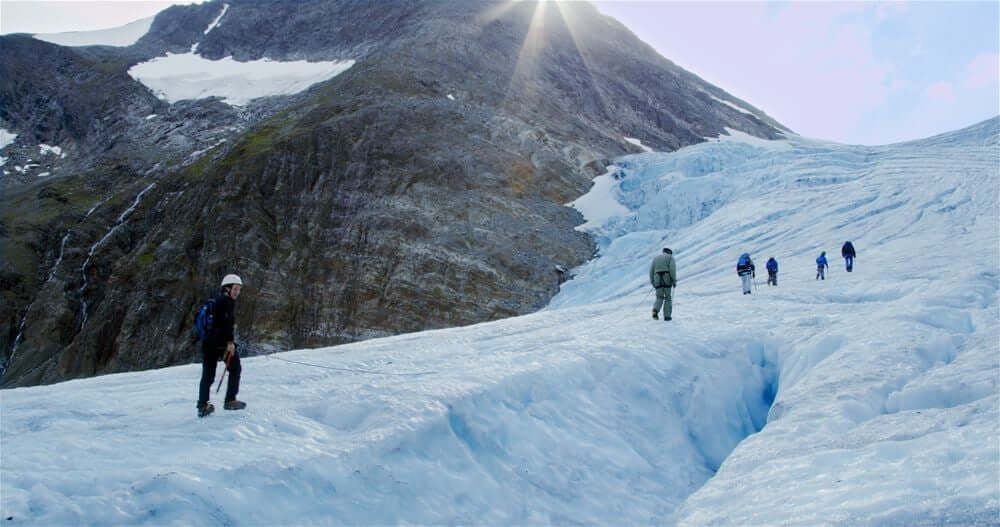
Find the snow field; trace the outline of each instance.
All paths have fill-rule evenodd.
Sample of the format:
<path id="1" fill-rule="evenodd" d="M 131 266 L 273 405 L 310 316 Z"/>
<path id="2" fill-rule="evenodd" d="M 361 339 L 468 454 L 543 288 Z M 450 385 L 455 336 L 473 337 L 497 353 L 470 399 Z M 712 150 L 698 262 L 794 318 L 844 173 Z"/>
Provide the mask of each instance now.
<path id="1" fill-rule="evenodd" d="M 1000 515 L 997 453 L 998 303 L 997 123 L 996 118 L 961 131 L 913 143 L 880 147 L 851 147 L 797 138 L 770 144 L 736 134 L 674 153 L 630 156 L 618 162 L 617 188 L 599 188 L 632 211 L 596 228 L 602 256 L 581 267 L 549 309 L 601 299 L 642 309 L 630 300 L 648 289 L 648 262 L 662 246 L 671 246 L 677 259 L 680 285 L 675 291 L 674 321 L 713 318 L 688 311 L 706 301 L 732 305 L 715 327 L 764 331 L 776 341 L 779 392 L 765 428 L 735 449 L 714 478 L 687 500 L 669 520 L 687 525 L 991 523 Z M 751 252 L 760 271 L 757 295 L 741 296 L 735 272 L 735 260 L 744 251 Z M 859 251 L 854 273 L 846 273 L 837 249 L 849 238 Z M 770 255 L 779 259 L 779 288 L 768 289 L 763 264 Z M 832 265 L 826 281 L 816 281 L 814 258 L 824 249 Z"/>
<path id="2" fill-rule="evenodd" d="M 4 496 L 4 513 L 31 523 L 200 523 L 209 517 L 225 523 L 379 523 L 546 523 L 558 521 L 654 523 L 709 477 L 737 442 L 763 425 L 772 391 L 766 344 L 737 342 L 732 335 L 713 345 L 692 334 L 666 350 L 648 339 L 634 320 L 633 336 L 608 347 L 603 328 L 621 322 L 621 315 L 582 308 L 457 329 L 436 331 L 321 350 L 290 352 L 275 357 L 341 368 L 332 371 L 265 357 L 245 359 L 243 396 L 252 406 L 244 413 L 221 411 L 205 420 L 194 419 L 193 396 L 201 366 L 193 365 L 3 392 L 5 408 L 18 409 L 4 423 L 4 470 L 11 492 Z M 546 335 L 532 344 L 510 335 Z M 29 439 L 43 435 L 51 440 L 39 443 Z"/>
<path id="3" fill-rule="evenodd" d="M 193 52 L 179 54 L 169 53 L 164 57 L 159 57 L 133 66 L 128 72 L 130 76 L 150 88 L 157 97 L 171 103 L 181 100 L 214 97 L 221 97 L 225 103 L 235 106 L 243 106 L 253 99 L 267 96 L 295 94 L 316 83 L 331 79 L 353 66 L 354 60 L 321 62 L 293 61 L 284 62 L 265 59 L 243 62 L 236 61 L 231 57 L 215 60 L 207 59 Z"/>
<path id="4" fill-rule="evenodd" d="M 251 405 L 244 413 L 218 410 L 205 420 L 193 417 L 200 364 L 1 391 L 2 515 L 24 524 L 539 524 L 886 525 L 995 524 L 1000 516 L 998 377 L 1000 261 L 997 200 L 998 118 L 964 130 L 919 142 L 881 147 L 850 147 L 798 138 L 772 143 L 736 134 L 669 154 L 628 155 L 595 191 L 617 202 L 579 200 L 609 214 L 589 227 L 600 240 L 600 257 L 579 268 L 546 311 L 496 322 L 245 359 L 241 397 Z M 679 275 L 672 322 L 650 320 L 649 262 L 665 244 L 674 249 Z M 761 270 L 754 295 L 740 295 L 734 262 L 748 250 Z M 837 249 L 849 238 L 859 251 L 854 273 L 846 274 Z M 778 288 L 764 286 L 763 262 L 773 254 L 780 261 Z M 826 281 L 816 281 L 814 258 L 825 249 L 832 267 Z"/>
<path id="5" fill-rule="evenodd" d="M 2 149 L 9 145 L 13 143 L 16 138 L 18 134 L 15 133 L 2 128 L 0 128 L 0 149 Z"/>

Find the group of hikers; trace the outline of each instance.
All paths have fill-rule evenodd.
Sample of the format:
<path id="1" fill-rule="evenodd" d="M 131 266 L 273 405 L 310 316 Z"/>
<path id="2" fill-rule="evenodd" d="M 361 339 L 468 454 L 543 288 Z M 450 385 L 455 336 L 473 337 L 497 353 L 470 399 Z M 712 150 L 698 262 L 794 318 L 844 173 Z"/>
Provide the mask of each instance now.
<path id="1" fill-rule="evenodd" d="M 663 248 L 663 252 L 655 257 L 650 267 L 649 276 L 650 282 L 656 293 L 656 297 L 653 307 L 652 319 L 658 319 L 662 307 L 664 321 L 672 320 L 672 288 L 676 287 L 677 279 L 675 262 L 670 248 Z M 749 254 L 744 252 L 739 258 L 736 268 L 737 273 L 741 280 L 743 295 L 752 294 L 752 281 L 755 276 L 755 266 Z M 846 272 L 852 272 L 856 252 L 852 242 L 846 241 L 842 247 L 841 256 L 845 259 Z M 765 266 L 768 273 L 768 286 L 777 286 L 778 262 L 773 256 L 768 259 Z M 820 255 L 816 260 L 817 269 L 816 280 L 825 280 L 825 274 L 829 266 L 826 256 L 826 252 L 822 251 Z"/>
<path id="2" fill-rule="evenodd" d="M 224 377 L 228 371 L 229 376 L 223 408 L 227 410 L 243 410 L 247 404 L 236 399 L 239 389 L 241 366 L 234 336 L 235 304 L 243 285 L 240 277 L 230 273 L 223 278 L 219 294 L 201 306 L 195 321 L 195 331 L 202 344 L 202 369 L 197 406 L 198 417 L 205 417 L 215 410 L 209 399 L 211 386 L 215 379 L 219 359 L 225 362 Z M 650 267 L 649 278 L 656 294 L 652 315 L 652 319 L 658 319 L 661 308 L 665 322 L 672 320 L 672 291 L 677 285 L 676 267 L 671 248 L 666 247 L 654 259 Z M 743 253 L 737 264 L 737 274 L 741 278 L 743 294 L 751 294 L 752 280 L 755 276 L 755 266 L 748 253 Z M 842 248 L 847 272 L 852 272 L 856 252 L 851 242 L 847 241 Z M 768 285 L 777 286 L 778 261 L 772 256 L 766 263 L 768 274 Z M 825 270 L 829 267 L 824 250 L 816 260 L 817 268 L 816 280 L 825 280 Z"/>

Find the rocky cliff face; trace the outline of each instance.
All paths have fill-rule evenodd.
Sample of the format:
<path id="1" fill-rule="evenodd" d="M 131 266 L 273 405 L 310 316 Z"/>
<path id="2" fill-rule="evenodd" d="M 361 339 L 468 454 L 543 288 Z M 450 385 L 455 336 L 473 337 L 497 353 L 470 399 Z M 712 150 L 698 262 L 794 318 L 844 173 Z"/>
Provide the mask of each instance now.
<path id="1" fill-rule="evenodd" d="M 545 305 L 564 278 L 556 266 L 572 267 L 592 256 L 593 242 L 572 228 L 583 220 L 564 204 L 585 192 L 608 159 L 637 149 L 623 139 L 632 136 L 659 150 L 674 150 L 732 128 L 772 138 L 783 129 L 766 115 L 661 58 L 617 22 L 580 3 L 397 2 L 244 0 L 231 2 L 217 29 L 203 31 L 224 9 L 221 2 L 171 8 L 158 15 L 149 33 L 130 48 L 65 48 L 18 36 L 0 37 L 0 126 L 20 135 L 1 153 L 23 168 L 41 143 L 58 144 L 69 154 L 42 179 L 30 171 L 5 174 L 0 216 L 2 318 L 7 328 L 0 340 L 9 360 L 1 384 L 15 386 L 188 362 L 199 353 L 189 337 L 195 309 L 227 272 L 239 273 L 247 285 L 238 304 L 238 333 L 248 349 L 263 350 L 333 344 L 424 329 L 460 325 L 531 312 Z M 162 54 L 187 52 L 195 44 L 205 58 L 356 60 L 348 71 L 295 96 L 261 98 L 242 108 L 207 98 L 166 104 L 125 73 L 134 64 Z M 30 70 L 28 54 L 59 67 Z"/>

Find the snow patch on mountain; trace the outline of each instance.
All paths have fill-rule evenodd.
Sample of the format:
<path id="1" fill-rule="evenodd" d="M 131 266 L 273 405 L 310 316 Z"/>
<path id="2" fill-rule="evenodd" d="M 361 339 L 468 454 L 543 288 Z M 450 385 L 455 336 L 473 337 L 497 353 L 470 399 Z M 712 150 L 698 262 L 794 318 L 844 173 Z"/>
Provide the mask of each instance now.
<path id="1" fill-rule="evenodd" d="M 45 144 L 39 144 L 39 151 L 40 155 L 45 155 L 52 154 L 58 156 L 64 156 L 61 147 L 57 146 L 52 146 Z"/>
<path id="2" fill-rule="evenodd" d="M 730 107 L 742 113 L 756 117 L 760 118 L 753 112 L 737 105 L 733 103 L 719 98 L 712 95 L 709 96 L 714 100 Z"/>
<path id="3" fill-rule="evenodd" d="M 208 35 L 212 30 L 218 26 L 221 20 L 228 10 L 230 4 L 226 3 L 228 4 L 224 4 L 223 8 L 218 16 L 210 23 L 208 27 L 204 30 L 203 35 Z M 196 53 L 200 43 L 200 41 L 193 44 L 190 50 L 191 53 Z"/>
<path id="4" fill-rule="evenodd" d="M 13 143 L 16 138 L 18 134 L 14 133 L 0 127 L 0 149 L 2 149 Z"/>
<path id="5" fill-rule="evenodd" d="M 652 152 L 653 149 L 643 144 L 639 139 L 628 137 L 624 137 L 625 141 L 636 146 L 637 146 L 645 152 Z"/>
<path id="6" fill-rule="evenodd" d="M 619 202 L 615 195 L 617 184 L 615 177 L 618 172 L 616 167 L 612 166 L 606 173 L 594 178 L 592 187 L 588 193 L 567 205 L 572 207 L 581 212 L 587 221 L 575 229 L 589 231 L 607 222 L 611 218 L 618 217 L 628 214 L 629 210 Z"/>
<path id="7" fill-rule="evenodd" d="M 223 17 L 229 9 L 229 3 L 223 5 L 223 8 L 219 15 L 212 21 L 208 27 L 204 30 L 203 34 L 206 35 L 219 25 Z"/>
<path id="8" fill-rule="evenodd" d="M 342 73 L 354 65 L 354 60 L 320 62 L 294 61 L 283 62 L 266 59 L 244 62 L 237 62 L 231 56 L 218 60 L 206 59 L 194 53 L 177 54 L 167 53 L 166 57 L 159 57 L 136 65 L 129 69 L 128 74 L 151 89 L 158 98 L 173 103 L 182 100 L 221 97 L 225 103 L 235 106 L 242 106 L 259 97 L 294 94 L 302 91 L 314 84 L 328 80 Z"/>

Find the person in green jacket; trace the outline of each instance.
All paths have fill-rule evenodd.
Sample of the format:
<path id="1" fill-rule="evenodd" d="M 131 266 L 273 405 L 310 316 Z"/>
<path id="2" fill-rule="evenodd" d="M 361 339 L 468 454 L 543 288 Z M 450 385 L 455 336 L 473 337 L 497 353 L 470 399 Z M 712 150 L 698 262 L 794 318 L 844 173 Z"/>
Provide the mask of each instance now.
<path id="1" fill-rule="evenodd" d="M 650 282 L 656 292 L 656 299 L 653 308 L 652 318 L 656 320 L 662 305 L 665 322 L 671 320 L 672 306 L 671 293 L 677 282 L 675 262 L 670 248 L 664 248 L 663 253 L 654 258 L 650 268 Z"/>

